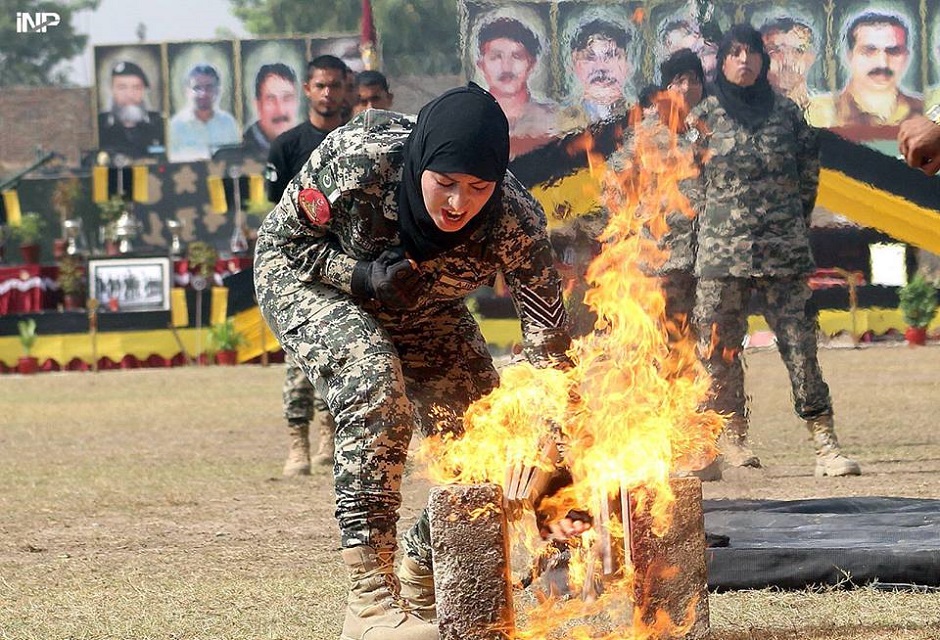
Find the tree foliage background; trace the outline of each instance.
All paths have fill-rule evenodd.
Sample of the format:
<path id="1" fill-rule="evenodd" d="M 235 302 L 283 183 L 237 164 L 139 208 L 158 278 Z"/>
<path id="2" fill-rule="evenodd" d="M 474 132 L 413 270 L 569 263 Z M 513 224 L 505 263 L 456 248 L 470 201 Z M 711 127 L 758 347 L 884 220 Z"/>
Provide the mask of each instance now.
<path id="1" fill-rule="evenodd" d="M 384 70 L 392 75 L 443 74 L 459 73 L 460 66 L 457 0 L 372 0 L 375 24 L 381 43 Z M 355 0 L 231 0 L 234 15 L 243 20 L 247 31 L 260 36 L 328 33 L 360 31 L 361 3 Z"/>
<path id="2" fill-rule="evenodd" d="M 70 85 L 67 72 L 60 65 L 84 51 L 88 36 L 75 33 L 72 25 L 71 15 L 78 11 L 97 8 L 100 0 L 80 0 L 62 1 L 38 0 L 0 0 L 0 86 L 30 85 Z M 16 13 L 54 12 L 60 15 L 60 24 L 49 29 L 44 33 L 16 33 Z"/>

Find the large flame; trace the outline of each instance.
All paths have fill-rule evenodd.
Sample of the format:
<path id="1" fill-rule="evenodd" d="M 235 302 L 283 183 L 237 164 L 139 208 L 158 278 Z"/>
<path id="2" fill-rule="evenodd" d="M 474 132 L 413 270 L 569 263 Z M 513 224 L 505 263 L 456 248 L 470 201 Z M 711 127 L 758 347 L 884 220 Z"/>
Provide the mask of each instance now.
<path id="1" fill-rule="evenodd" d="M 560 439 L 563 460 L 574 482 L 540 505 L 553 517 L 562 517 L 571 507 L 598 513 L 624 493 L 635 499 L 634 508 L 647 514 L 657 535 L 669 529 L 674 498 L 668 482 L 672 471 L 714 457 L 716 437 L 724 422 L 719 415 L 701 409 L 709 391 L 709 380 L 697 358 L 687 322 L 664 316 L 665 301 L 657 279 L 644 275 L 640 265 L 659 265 L 667 258 L 655 243 L 667 229 L 666 215 L 678 211 L 694 215 L 678 184 L 696 175 L 688 145 L 677 144 L 680 115 L 673 107 L 653 126 L 637 112 L 631 119 L 631 147 L 616 172 L 593 153 L 589 164 L 597 186 L 593 196 L 604 203 L 611 216 L 601 237 L 602 250 L 587 269 L 588 290 L 585 301 L 599 319 L 593 332 L 574 341 L 570 354 L 576 366 L 566 371 L 515 364 L 502 370 L 500 387 L 471 406 L 465 415 L 465 433 L 460 439 L 426 440 L 421 449 L 434 481 L 455 483 L 498 482 L 506 488 L 521 467 L 552 473 L 554 465 L 546 454 L 546 440 Z M 664 612 L 644 611 L 644 603 L 632 602 L 635 573 L 629 565 L 594 598 L 562 600 L 550 597 L 525 613 L 525 629 L 517 630 L 516 638 L 545 638 L 564 630 L 564 637 L 640 640 L 682 630 L 694 621 L 692 602 L 685 620 L 673 620 Z M 599 573 L 599 540 L 605 535 L 623 544 L 625 526 L 615 519 L 587 533 L 572 550 L 569 580 L 574 592 L 589 592 Z M 515 532 L 534 554 L 547 548 L 530 519 L 521 518 Z M 666 579 L 671 569 L 664 568 L 643 580 Z M 603 614 L 605 628 L 599 628 L 593 617 Z"/>

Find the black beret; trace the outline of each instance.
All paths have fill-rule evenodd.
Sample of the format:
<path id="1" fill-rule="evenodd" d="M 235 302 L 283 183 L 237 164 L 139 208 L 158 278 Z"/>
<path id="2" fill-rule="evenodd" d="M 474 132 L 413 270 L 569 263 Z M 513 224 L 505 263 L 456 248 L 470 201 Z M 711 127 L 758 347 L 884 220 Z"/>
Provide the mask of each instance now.
<path id="1" fill-rule="evenodd" d="M 145 87 L 149 88 L 149 82 L 144 72 L 141 67 L 134 63 L 129 61 L 120 61 L 112 69 L 111 74 L 112 78 L 116 76 L 135 76 L 141 79 Z"/>

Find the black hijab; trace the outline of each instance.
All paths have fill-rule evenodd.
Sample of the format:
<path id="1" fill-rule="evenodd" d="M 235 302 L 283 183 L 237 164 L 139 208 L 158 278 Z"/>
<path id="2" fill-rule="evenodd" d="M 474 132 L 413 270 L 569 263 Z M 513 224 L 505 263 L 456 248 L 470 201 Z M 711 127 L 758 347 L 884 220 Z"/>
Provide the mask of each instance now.
<path id="1" fill-rule="evenodd" d="M 449 90 L 423 107 L 419 112 L 416 125 L 405 143 L 403 173 L 398 195 L 400 231 L 406 252 L 419 261 L 428 260 L 466 241 L 499 204 L 501 187 L 509 162 L 509 133 L 508 120 L 494 97 L 473 82 L 466 86 Z M 486 181 L 496 181 L 496 189 L 479 214 L 459 231 L 446 232 L 439 229 L 426 210 L 420 184 L 422 173 L 428 169 L 442 173 L 464 173 Z"/>
<path id="2" fill-rule="evenodd" d="M 736 24 L 723 37 L 717 52 L 717 68 L 716 81 L 712 90 L 720 103 L 733 119 L 751 129 L 756 129 L 765 121 L 772 111 L 774 103 L 774 92 L 767 78 L 770 62 L 770 56 L 766 53 L 760 33 L 749 24 Z M 725 60 L 734 44 L 744 45 L 754 52 L 760 53 L 762 60 L 762 68 L 758 77 L 753 85 L 744 87 L 732 83 L 724 76 L 723 65 Z"/>

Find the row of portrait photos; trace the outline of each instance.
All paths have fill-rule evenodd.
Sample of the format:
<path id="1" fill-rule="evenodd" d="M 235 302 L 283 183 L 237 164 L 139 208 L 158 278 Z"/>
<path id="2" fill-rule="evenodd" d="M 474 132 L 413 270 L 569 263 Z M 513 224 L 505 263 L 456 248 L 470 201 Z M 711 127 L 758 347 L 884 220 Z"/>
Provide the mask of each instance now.
<path id="1" fill-rule="evenodd" d="M 740 0 L 711 2 L 701 25 L 695 0 L 656 0 L 621 2 L 461 0 L 461 48 L 466 76 L 491 90 L 508 111 L 516 140 L 529 136 L 535 145 L 544 134 L 558 135 L 610 115 L 615 104 L 634 104 L 645 87 L 659 83 L 659 64 L 675 51 L 688 47 L 698 54 L 710 80 L 714 77 L 716 62 L 715 34 L 736 23 L 748 22 L 761 31 L 771 61 L 769 79 L 776 89 L 802 106 L 809 122 L 815 126 L 840 129 L 860 139 L 892 139 L 901 121 L 940 102 L 940 3 L 929 0 L 786 0 Z M 525 151 L 525 143 L 519 143 L 515 151 Z"/>
<path id="2" fill-rule="evenodd" d="M 358 35 L 344 34 L 325 37 L 299 37 L 241 40 L 219 40 L 96 46 L 95 52 L 97 131 L 100 150 L 137 158 L 164 153 L 170 162 L 187 162 L 209 159 L 221 149 L 238 148 L 243 152 L 265 159 L 270 142 L 279 134 L 297 125 L 307 116 L 303 93 L 307 61 L 321 54 L 337 55 L 355 72 L 363 70 Z"/>

